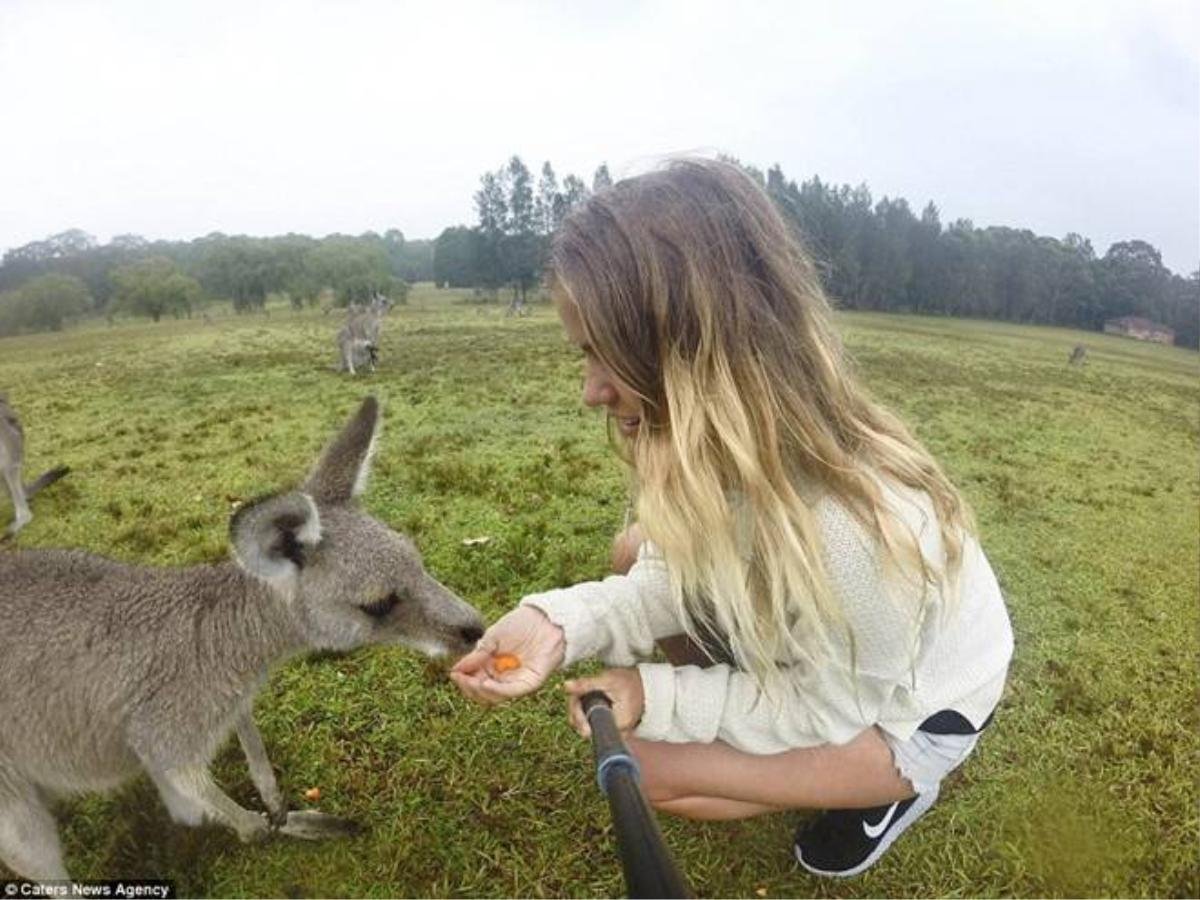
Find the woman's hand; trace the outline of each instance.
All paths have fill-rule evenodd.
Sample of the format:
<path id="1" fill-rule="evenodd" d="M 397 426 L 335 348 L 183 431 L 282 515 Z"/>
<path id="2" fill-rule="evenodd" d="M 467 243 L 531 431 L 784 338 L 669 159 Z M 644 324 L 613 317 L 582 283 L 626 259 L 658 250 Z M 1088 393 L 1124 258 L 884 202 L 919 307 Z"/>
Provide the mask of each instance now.
<path id="1" fill-rule="evenodd" d="M 532 606 L 519 606 L 503 616 L 488 629 L 472 651 L 460 659 L 451 669 L 450 678 L 465 695 L 481 703 L 494 704 L 517 698 L 536 691 L 565 658 L 565 638 L 561 627 L 551 622 L 544 613 Z M 520 663 L 518 667 L 501 672 L 493 665 L 493 657 L 500 653 L 516 656 Z"/>
<path id="2" fill-rule="evenodd" d="M 590 728 L 581 708 L 580 697 L 593 690 L 603 691 L 610 698 L 615 721 L 619 730 L 623 732 L 631 730 L 640 722 L 644 709 L 644 692 L 640 672 L 635 668 L 608 669 L 594 677 L 569 680 L 562 685 L 569 695 L 569 716 L 571 724 L 580 735 L 586 738 L 590 737 Z"/>

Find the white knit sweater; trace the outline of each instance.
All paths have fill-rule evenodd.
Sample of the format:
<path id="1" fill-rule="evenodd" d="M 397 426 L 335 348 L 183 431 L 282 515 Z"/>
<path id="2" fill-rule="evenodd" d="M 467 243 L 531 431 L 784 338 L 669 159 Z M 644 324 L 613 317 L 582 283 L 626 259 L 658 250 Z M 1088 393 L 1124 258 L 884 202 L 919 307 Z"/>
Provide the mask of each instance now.
<path id="1" fill-rule="evenodd" d="M 645 739 L 678 742 L 709 742 L 719 739 L 747 752 L 765 754 L 828 743 L 843 744 L 874 724 L 900 739 L 908 739 L 925 718 L 943 709 L 958 710 L 978 728 L 1000 700 L 1013 647 L 1012 632 L 999 586 L 977 540 L 965 542 L 959 602 L 944 611 L 937 596 L 920 622 L 913 588 L 885 583 L 875 542 L 846 508 L 826 495 L 813 506 L 824 542 L 824 560 L 832 588 L 853 633 L 857 657 L 852 670 L 849 638 L 834 636 L 831 653 L 817 670 L 785 663 L 788 693 L 782 705 L 765 697 L 751 674 L 720 663 L 706 668 L 642 662 L 639 667 L 645 695 L 644 714 L 634 734 Z M 537 607 L 565 631 L 566 665 L 595 656 L 612 666 L 628 666 L 652 656 L 656 640 L 685 631 L 670 602 L 667 568 L 650 544 L 644 544 L 629 574 L 528 596 L 521 603 Z M 939 530 L 929 498 L 921 492 L 884 485 L 885 499 L 917 536 L 925 558 L 940 564 L 943 557 Z"/>

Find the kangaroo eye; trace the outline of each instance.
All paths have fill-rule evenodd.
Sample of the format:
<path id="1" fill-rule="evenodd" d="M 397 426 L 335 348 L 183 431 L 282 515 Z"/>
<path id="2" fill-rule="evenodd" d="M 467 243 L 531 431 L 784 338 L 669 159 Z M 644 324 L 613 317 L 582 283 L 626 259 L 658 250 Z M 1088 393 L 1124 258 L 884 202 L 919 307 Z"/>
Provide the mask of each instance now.
<path id="1" fill-rule="evenodd" d="M 363 612 L 372 618 L 378 620 L 387 616 L 399 603 L 400 599 L 396 593 L 392 592 L 384 598 L 362 606 L 360 608 Z"/>

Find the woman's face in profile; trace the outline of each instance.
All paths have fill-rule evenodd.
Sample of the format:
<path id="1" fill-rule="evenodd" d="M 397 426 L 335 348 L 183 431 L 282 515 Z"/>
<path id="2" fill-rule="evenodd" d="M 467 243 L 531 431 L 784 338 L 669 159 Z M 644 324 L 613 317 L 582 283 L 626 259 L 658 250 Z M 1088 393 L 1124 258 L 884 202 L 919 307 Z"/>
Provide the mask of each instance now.
<path id="1" fill-rule="evenodd" d="M 585 405 L 593 408 L 604 407 L 613 419 L 619 431 L 626 437 L 635 436 L 641 424 L 642 404 L 635 392 L 616 377 L 610 369 L 597 356 L 587 340 L 576 305 L 568 299 L 559 299 L 556 305 L 568 340 L 582 352 L 584 359 L 584 371 L 582 400 Z"/>

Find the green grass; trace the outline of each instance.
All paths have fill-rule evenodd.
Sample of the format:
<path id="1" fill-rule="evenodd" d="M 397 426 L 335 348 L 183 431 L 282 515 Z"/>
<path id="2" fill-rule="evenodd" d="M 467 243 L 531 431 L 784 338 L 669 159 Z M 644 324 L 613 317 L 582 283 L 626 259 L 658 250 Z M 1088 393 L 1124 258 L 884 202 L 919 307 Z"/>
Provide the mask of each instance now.
<path id="1" fill-rule="evenodd" d="M 843 883 L 811 879 L 790 860 L 795 814 L 711 825 L 663 819 L 665 837 L 700 894 L 710 896 L 1193 896 L 1200 893 L 1197 688 L 1200 366 L 1196 354 L 1092 334 L 946 319 L 844 314 L 838 320 L 865 382 L 910 422 L 969 497 L 1009 603 L 1018 647 L 1003 708 L 970 762 L 946 784 L 940 804 L 867 875 Z M 464 294 L 421 288 L 385 324 L 380 371 L 357 380 L 332 372 L 338 317 L 307 313 L 93 326 L 61 334 L 0 340 L 0 383 L 27 423 L 27 480 L 52 464 L 69 463 L 73 474 L 38 498 L 19 546 L 79 546 L 125 560 L 175 565 L 221 558 L 232 503 L 298 481 L 325 440 L 368 391 L 385 404 L 384 430 L 365 507 L 418 541 L 433 574 L 495 619 L 526 593 L 604 574 L 610 538 L 624 518 L 626 474 L 605 443 L 602 420 L 579 404 L 580 365 L 545 305 L 526 318 L 505 318 L 500 307 L 463 304 Z M 345 843 L 241 845 L 225 830 L 175 827 L 144 779 L 115 795 L 74 799 L 59 808 L 68 865 L 76 877 L 139 875 L 172 878 L 183 894 L 237 896 L 618 896 L 623 890 L 606 804 L 593 783 L 589 747 L 568 728 L 558 684 L 518 704 L 484 711 L 457 695 L 440 666 L 395 649 L 294 662 L 275 671 L 255 710 L 283 788 L 297 806 L 306 787 L 321 786 L 322 808 L 360 820 L 370 831 Z M 244 765 L 232 741 L 215 765 L 218 780 L 242 803 L 258 805 Z M 1085 367 L 1067 367 L 1069 349 L 1080 340 L 1090 348 Z M 0 495 L 0 523 L 12 513 Z"/>

